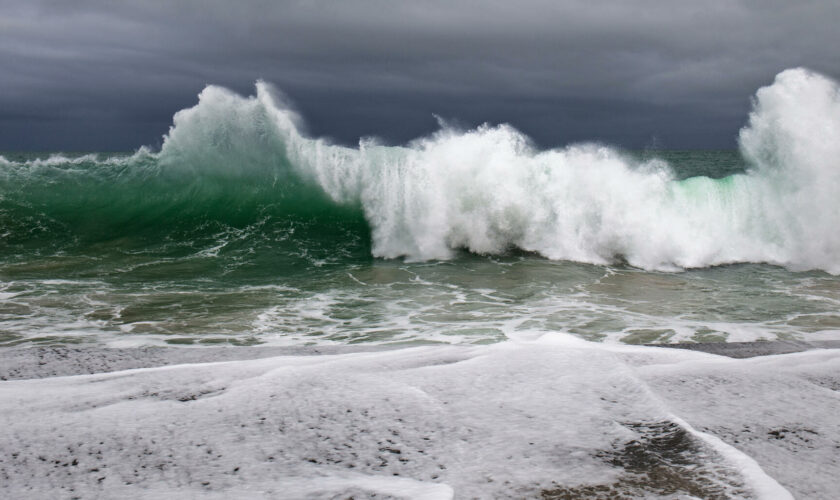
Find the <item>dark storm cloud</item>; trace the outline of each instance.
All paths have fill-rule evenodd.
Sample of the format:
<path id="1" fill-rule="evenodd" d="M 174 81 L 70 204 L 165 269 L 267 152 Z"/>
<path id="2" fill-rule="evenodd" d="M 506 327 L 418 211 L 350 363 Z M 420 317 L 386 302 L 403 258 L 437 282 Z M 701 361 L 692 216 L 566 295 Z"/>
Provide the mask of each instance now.
<path id="1" fill-rule="evenodd" d="M 0 0 L 0 148 L 123 149 L 160 141 L 174 112 L 195 102 L 195 96 L 207 82 L 221 84 L 249 94 L 257 77 L 276 83 L 300 107 L 313 132 L 353 143 L 360 135 L 378 135 L 392 141 L 403 141 L 434 128 L 433 112 L 470 125 L 484 121 L 512 123 L 546 145 L 556 145 L 575 140 L 596 139 L 640 148 L 655 138 L 669 147 L 730 147 L 749 107 L 749 95 L 786 67 L 807 66 L 835 77 L 840 73 L 840 36 L 834 26 L 840 14 L 837 2 L 713 1 L 698 2 L 592 1 L 455 1 L 400 2 L 380 0 L 318 1 L 129 1 Z"/>

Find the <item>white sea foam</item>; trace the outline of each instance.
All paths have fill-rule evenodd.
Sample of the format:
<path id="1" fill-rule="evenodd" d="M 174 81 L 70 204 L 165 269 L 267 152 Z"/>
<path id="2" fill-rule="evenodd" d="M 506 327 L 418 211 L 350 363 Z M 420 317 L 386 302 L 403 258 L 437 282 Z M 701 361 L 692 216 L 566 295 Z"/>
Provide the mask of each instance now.
<path id="1" fill-rule="evenodd" d="M 206 494 L 252 497 L 332 498 L 376 493 L 408 498 L 538 497 L 541 490 L 565 489 L 585 497 L 587 487 L 616 496 L 671 498 L 678 494 L 713 497 L 789 498 L 788 490 L 804 498 L 831 498 L 836 489 L 837 465 L 832 458 L 840 433 L 835 417 L 839 401 L 826 389 L 839 380 L 840 351 L 828 350 L 739 361 L 691 351 L 589 343 L 556 333 L 531 342 L 507 342 L 490 346 L 441 346 L 326 356 L 286 356 L 256 360 L 149 368 L 105 374 L 3 382 L 0 386 L 0 446 L 7 453 L 0 465 L 0 491 L 11 496 L 54 496 L 74 487 L 75 495 L 166 496 Z"/>

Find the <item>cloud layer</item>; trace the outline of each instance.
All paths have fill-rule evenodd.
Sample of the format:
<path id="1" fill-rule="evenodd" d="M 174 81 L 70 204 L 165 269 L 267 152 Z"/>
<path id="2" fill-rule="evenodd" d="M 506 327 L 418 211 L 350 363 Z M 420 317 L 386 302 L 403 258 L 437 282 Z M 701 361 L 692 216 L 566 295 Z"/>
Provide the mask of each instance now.
<path id="1" fill-rule="evenodd" d="M 840 32 L 834 28 L 840 9 L 837 2 L 723 1 L 661 3 L 647 0 L 593 2 L 577 1 L 462 1 L 394 2 L 385 0 L 224 2 L 220 1 L 140 2 L 33 0 L 1 0 L 0 13 L 0 149 L 124 149 L 159 142 L 175 110 L 192 104 L 205 83 L 218 83 L 248 94 L 258 77 L 277 84 L 299 106 L 313 133 L 330 135 L 343 142 L 354 142 L 362 135 L 378 135 L 391 142 L 402 142 L 436 127 L 432 112 L 471 125 L 485 121 L 512 123 L 546 146 L 591 138 L 639 148 L 656 141 L 667 147 L 730 147 L 749 107 L 749 95 L 784 68 L 804 65 L 829 75 L 840 75 Z"/>

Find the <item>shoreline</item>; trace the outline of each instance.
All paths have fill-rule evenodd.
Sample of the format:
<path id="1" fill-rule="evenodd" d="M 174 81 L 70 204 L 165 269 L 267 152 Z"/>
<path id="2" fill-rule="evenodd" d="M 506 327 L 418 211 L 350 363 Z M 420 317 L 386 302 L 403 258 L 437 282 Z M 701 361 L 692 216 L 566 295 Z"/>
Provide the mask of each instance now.
<path id="1" fill-rule="evenodd" d="M 79 347 L 73 346 L 34 346 L 0 349 L 0 381 L 33 379 L 115 372 L 125 370 L 188 364 L 252 360 L 283 356 L 316 356 L 392 350 L 416 346 L 396 345 L 372 345 L 304 346 L 236 346 L 191 348 L 159 346 L 118 348 L 92 345 Z M 796 353 L 816 349 L 831 349 L 840 348 L 840 340 L 811 341 L 789 340 L 768 341 L 656 344 L 644 344 L 645 347 L 688 350 L 738 359 Z"/>

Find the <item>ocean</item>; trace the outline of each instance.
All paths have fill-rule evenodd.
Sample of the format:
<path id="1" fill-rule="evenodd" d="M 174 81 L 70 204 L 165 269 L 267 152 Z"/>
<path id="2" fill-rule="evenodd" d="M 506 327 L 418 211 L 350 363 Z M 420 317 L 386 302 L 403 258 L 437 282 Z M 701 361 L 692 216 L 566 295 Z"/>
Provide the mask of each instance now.
<path id="1" fill-rule="evenodd" d="M 178 387 L 200 386 L 178 402 L 243 385 L 241 377 L 275 376 L 279 394 L 260 382 L 246 394 L 300 400 L 324 413 L 363 411 L 358 402 L 390 395 L 414 411 L 405 427 L 420 454 L 412 458 L 392 444 L 365 443 L 360 449 L 416 462 L 399 471 L 424 483 L 332 475 L 288 464 L 331 462 L 326 447 L 283 458 L 301 495 L 314 490 L 313 476 L 329 491 L 416 491 L 419 498 L 448 498 L 454 491 L 476 496 L 566 498 L 622 494 L 779 497 L 780 487 L 747 454 L 762 448 L 744 450 L 705 434 L 739 435 L 737 400 L 749 401 L 753 408 L 779 412 L 757 388 L 773 382 L 786 398 L 803 391 L 770 367 L 756 365 L 744 385 L 710 416 L 692 396 L 717 391 L 712 385 L 689 388 L 691 376 L 648 366 L 686 361 L 706 380 L 743 376 L 741 366 L 721 364 L 700 353 L 659 354 L 626 345 L 781 340 L 816 341 L 840 339 L 840 111 L 834 82 L 804 70 L 789 70 L 758 92 L 735 151 L 629 151 L 594 142 L 544 150 L 510 125 L 487 125 L 465 131 L 441 122 L 440 131 L 396 147 L 365 138 L 355 148 L 304 134 L 301 120 L 269 84 L 258 82 L 255 95 L 246 97 L 217 86 L 206 87 L 196 106 L 177 113 L 160 149 L 120 153 L 2 153 L 0 160 L 0 348 L 48 346 L 111 348 L 246 346 L 312 347 L 360 345 L 376 350 L 366 358 L 321 361 L 329 367 L 284 378 L 255 360 L 249 368 L 220 367 L 200 376 L 171 373 L 143 382 L 142 400 L 166 392 L 147 388 L 176 377 Z M 424 464 L 422 425 L 436 423 L 429 435 L 441 456 L 452 456 L 454 441 L 482 446 L 492 474 L 468 467 L 446 472 L 440 457 Z M 61 401 L 71 379 L 43 389 L 71 414 L 85 398 L 100 398 L 83 387 Z M 313 428 L 279 414 L 268 415 L 280 429 L 292 427 L 314 440 Z M 437 404 L 385 382 L 389 377 L 439 395 Z M 372 404 L 373 421 L 401 422 L 390 403 Z M 830 491 L 830 481 L 785 482 L 797 492 Z M 492 434 L 508 424 L 528 435 L 529 445 Z M 797 459 L 768 452 L 774 477 Z M 352 432 L 331 419 L 329 435 L 350 446 Z M 267 466 L 284 452 L 261 451 L 261 456 L 242 459 Z M 391 476 L 387 460 L 353 467 Z M 213 399 L 222 412 L 254 404 L 241 391 L 235 407 Z M 603 486 L 604 470 L 627 472 L 614 486 Z M 671 467 L 664 478 L 637 479 L 652 467 Z M 205 441 L 214 439 L 213 422 L 195 420 Z M 562 446 L 539 434 L 557 423 Z M 677 454 L 654 464 L 637 463 L 664 454 L 660 445 Z M 811 431 L 795 423 L 802 413 L 784 416 L 803 437 Z M 472 440 L 464 428 L 480 429 L 491 441 Z M 464 405 L 447 417 L 441 400 Z M 675 470 L 691 475 L 685 485 L 667 475 Z M 513 417 L 500 409 L 506 404 L 527 408 Z M 108 393 L 125 395 L 129 388 L 113 381 Z M 280 448 L 289 450 L 309 444 L 289 438 Z M 378 432 L 350 418 L 363 435 Z M 541 432 L 527 431 L 529 411 Z M 256 484 L 272 474 L 266 469 L 247 484 Z M 774 420 L 761 432 L 781 432 Z M 518 469 L 503 464 L 509 450 Z M 560 455 L 574 459 L 549 466 Z M 668 401 L 683 410 L 662 410 Z M 9 416 L 6 426 L 25 425 Z M 829 439 L 819 452 L 831 455 Z"/>

